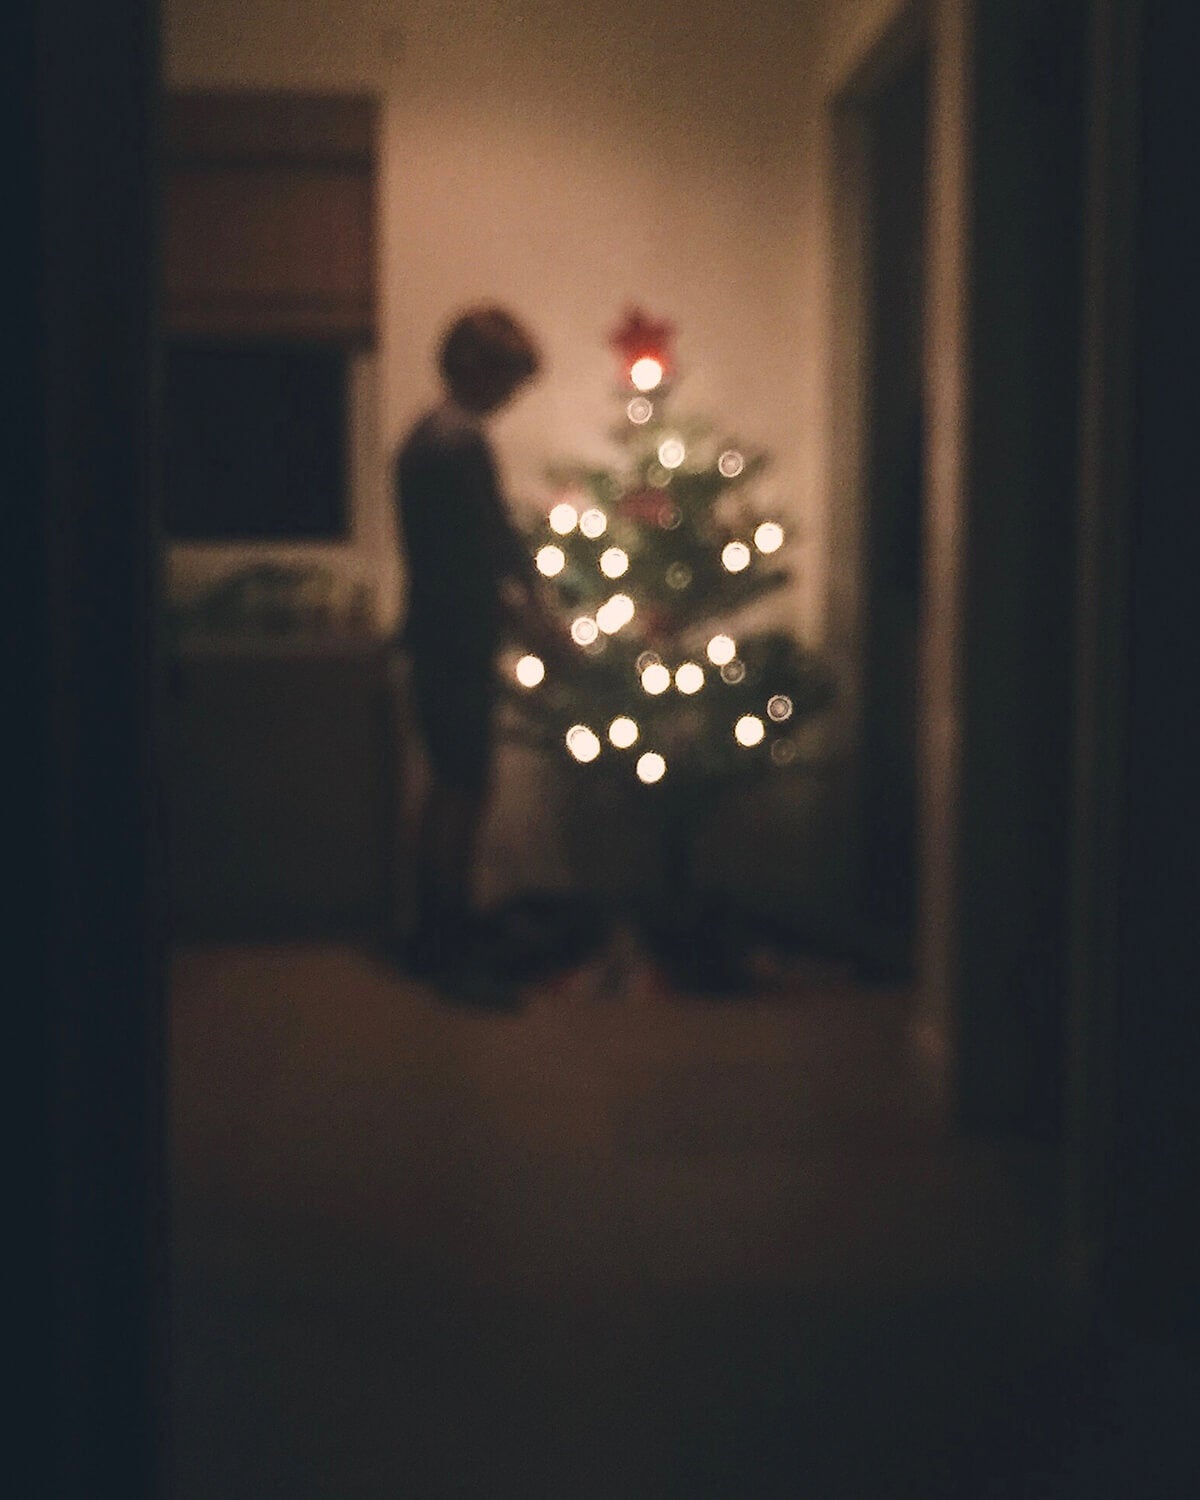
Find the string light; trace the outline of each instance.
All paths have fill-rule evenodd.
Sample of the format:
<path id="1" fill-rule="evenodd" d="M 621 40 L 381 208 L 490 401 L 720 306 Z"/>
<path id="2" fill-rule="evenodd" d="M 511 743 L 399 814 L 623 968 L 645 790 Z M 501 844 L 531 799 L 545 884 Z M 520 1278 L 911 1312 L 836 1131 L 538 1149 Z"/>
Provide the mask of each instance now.
<path id="1" fill-rule="evenodd" d="M 519 684 L 526 688 L 533 688 L 540 684 L 545 676 L 545 667 L 541 659 L 535 655 L 530 654 L 521 657 L 516 664 L 515 675 Z"/>
<path id="2" fill-rule="evenodd" d="M 736 497 L 755 484 L 764 459 L 756 449 L 745 455 L 726 434 L 727 447 L 701 440 L 663 404 L 675 380 L 670 325 L 652 323 L 634 308 L 611 341 L 627 379 L 618 400 L 630 424 L 613 435 L 628 451 L 621 471 L 564 471 L 547 497 L 548 527 L 559 545 L 531 545 L 536 572 L 564 588 L 571 639 L 581 649 L 580 670 L 594 657 L 593 684 L 577 683 L 585 694 L 590 688 L 595 725 L 574 722 L 563 737 L 570 756 L 584 766 L 600 758 L 651 787 L 667 774 L 667 759 L 644 742 L 697 753 L 699 782 L 720 769 L 720 743 L 747 748 L 743 771 L 804 760 L 792 720 L 803 721 L 810 709 L 776 688 L 792 685 L 791 656 L 769 637 L 746 639 L 747 659 L 740 658 L 738 642 L 713 620 L 708 638 L 685 618 L 702 614 L 694 594 L 708 591 L 705 569 L 719 563 L 729 576 L 750 570 L 754 577 L 726 589 L 735 600 L 784 581 L 775 562 L 761 562 L 794 539 L 765 504 L 740 506 Z M 501 656 L 502 670 L 526 691 L 525 716 L 548 713 L 576 697 L 574 682 L 559 683 L 544 659 L 519 647 Z M 635 659 L 638 685 L 660 705 L 640 700 L 628 675 Z M 717 743 L 707 751 L 697 742 L 711 730 Z M 628 710 L 640 702 L 646 731 Z M 780 672 L 763 672 L 770 656 Z M 594 704 L 606 697 L 607 718 Z M 610 586 L 632 591 L 604 595 Z M 561 718 L 551 736 L 563 734 Z M 710 725 L 708 707 L 719 717 Z"/>
<path id="3" fill-rule="evenodd" d="M 791 699 L 785 695 L 779 694 L 771 697 L 767 704 L 767 714 L 772 721 L 778 723 L 786 722 L 793 714 L 793 704 Z"/>
<path id="4" fill-rule="evenodd" d="M 656 389 L 661 383 L 665 372 L 661 362 L 648 355 L 635 360 L 630 370 L 630 380 L 638 391 L 646 392 Z"/>
<path id="5" fill-rule="evenodd" d="M 608 737 L 613 746 L 619 749 L 626 749 L 631 747 L 639 737 L 639 728 L 635 720 L 627 716 L 619 716 L 610 723 L 608 730 Z"/>
<path id="6" fill-rule="evenodd" d="M 576 760 L 582 763 L 590 763 L 600 754 L 601 743 L 597 735 L 585 725 L 577 724 L 568 729 L 565 739 L 568 750 Z"/>
<path id="7" fill-rule="evenodd" d="M 765 727 L 761 719 L 754 715 L 744 715 L 737 722 L 734 728 L 734 736 L 738 743 L 744 747 L 749 748 L 758 745 L 765 736 Z"/>
<path id="8" fill-rule="evenodd" d="M 578 512 L 574 506 L 566 502 L 560 502 L 551 509 L 548 519 L 551 529 L 559 535 L 568 535 L 575 527 L 578 521 Z"/>
<path id="9" fill-rule="evenodd" d="M 615 594 L 598 609 L 595 618 L 596 624 L 606 635 L 612 635 L 633 619 L 635 612 L 634 601 L 626 594 Z"/>
<path id="10" fill-rule="evenodd" d="M 708 643 L 706 650 L 707 657 L 713 665 L 720 667 L 725 665 L 734 659 L 737 649 L 735 641 L 729 636 L 725 634 L 716 634 Z"/>
<path id="11" fill-rule="evenodd" d="M 666 763 L 664 757 L 655 752 L 646 752 L 639 757 L 636 767 L 636 773 L 639 779 L 645 784 L 653 784 L 662 779 L 666 769 Z"/>

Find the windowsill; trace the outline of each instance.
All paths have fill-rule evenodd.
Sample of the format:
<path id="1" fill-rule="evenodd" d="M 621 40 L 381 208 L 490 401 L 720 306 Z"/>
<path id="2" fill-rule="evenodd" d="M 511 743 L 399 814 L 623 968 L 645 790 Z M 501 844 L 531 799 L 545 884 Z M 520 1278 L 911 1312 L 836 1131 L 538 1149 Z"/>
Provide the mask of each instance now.
<path id="1" fill-rule="evenodd" d="M 387 651 L 393 638 L 373 627 L 358 629 L 300 628 L 276 631 L 233 628 L 226 630 L 191 628 L 180 632 L 170 643 L 170 651 L 173 656 L 195 658 L 240 656 L 253 657 L 297 657 L 306 659 L 368 656 Z"/>

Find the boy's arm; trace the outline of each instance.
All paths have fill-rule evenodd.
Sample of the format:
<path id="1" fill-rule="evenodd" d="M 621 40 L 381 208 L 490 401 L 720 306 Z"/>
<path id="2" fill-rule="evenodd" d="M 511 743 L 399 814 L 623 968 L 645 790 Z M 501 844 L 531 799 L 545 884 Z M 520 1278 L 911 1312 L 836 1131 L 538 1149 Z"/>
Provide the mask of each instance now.
<path id="1" fill-rule="evenodd" d="M 517 584 L 512 594 L 501 593 L 511 627 L 519 638 L 560 669 L 568 666 L 574 659 L 573 648 L 569 635 L 559 619 L 552 613 L 545 601 L 541 588 L 535 580 L 527 590 Z"/>
<path id="2" fill-rule="evenodd" d="M 513 522 L 510 511 L 501 495 L 490 455 L 485 451 L 487 472 L 486 507 L 501 586 L 501 599 L 511 627 L 519 637 L 561 667 L 572 659 L 573 653 L 569 636 L 546 602 L 543 584 L 536 570 L 528 544 Z"/>
<path id="3" fill-rule="evenodd" d="M 514 546 L 514 565 L 502 577 L 501 600 L 510 627 L 519 638 L 558 667 L 563 668 L 573 660 L 573 648 L 569 635 L 564 626 L 548 605 L 542 584 L 522 539 L 514 530 L 510 532 Z"/>

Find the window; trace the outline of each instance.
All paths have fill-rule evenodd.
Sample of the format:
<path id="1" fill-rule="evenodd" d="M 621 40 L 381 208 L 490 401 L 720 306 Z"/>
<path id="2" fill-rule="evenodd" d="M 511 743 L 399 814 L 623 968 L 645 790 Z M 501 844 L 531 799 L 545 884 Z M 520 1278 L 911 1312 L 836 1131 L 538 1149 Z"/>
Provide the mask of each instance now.
<path id="1" fill-rule="evenodd" d="M 164 401 L 164 480 L 166 528 L 172 539 L 202 541 L 271 540 L 337 540 L 348 535 L 348 351 L 335 346 L 290 344 L 220 345 L 175 340 L 167 346 Z"/>

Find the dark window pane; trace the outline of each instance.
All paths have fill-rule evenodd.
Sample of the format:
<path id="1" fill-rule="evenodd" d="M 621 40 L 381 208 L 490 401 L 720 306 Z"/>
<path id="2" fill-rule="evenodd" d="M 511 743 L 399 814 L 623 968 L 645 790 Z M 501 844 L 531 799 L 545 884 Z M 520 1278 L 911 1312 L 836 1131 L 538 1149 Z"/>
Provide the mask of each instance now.
<path id="1" fill-rule="evenodd" d="M 284 346 L 216 347 L 176 344 L 167 350 L 164 419 L 164 478 L 167 531 L 174 538 L 200 540 L 337 538 L 347 534 L 346 488 L 347 355 L 337 348 Z"/>

